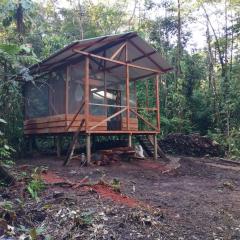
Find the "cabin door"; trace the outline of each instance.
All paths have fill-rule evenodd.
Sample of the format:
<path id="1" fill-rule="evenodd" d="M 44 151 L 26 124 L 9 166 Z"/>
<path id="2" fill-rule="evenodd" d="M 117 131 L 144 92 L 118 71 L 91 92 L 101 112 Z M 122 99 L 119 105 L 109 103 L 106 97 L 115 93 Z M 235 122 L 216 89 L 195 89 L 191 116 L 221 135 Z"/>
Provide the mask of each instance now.
<path id="1" fill-rule="evenodd" d="M 108 89 L 107 92 L 107 104 L 112 106 L 108 106 L 107 115 L 109 117 L 122 109 L 119 107 L 121 104 L 121 92 L 120 90 L 116 90 Z M 107 129 L 110 130 L 121 130 L 121 124 L 122 126 L 121 118 L 121 114 L 120 114 L 115 117 L 110 119 L 107 123 Z"/>

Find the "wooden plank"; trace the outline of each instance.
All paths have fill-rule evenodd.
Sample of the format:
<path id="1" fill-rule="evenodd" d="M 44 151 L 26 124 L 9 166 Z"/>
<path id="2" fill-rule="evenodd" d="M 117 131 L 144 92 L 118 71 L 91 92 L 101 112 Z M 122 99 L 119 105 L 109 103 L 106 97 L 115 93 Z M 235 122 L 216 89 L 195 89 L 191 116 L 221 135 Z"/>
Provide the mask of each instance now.
<path id="1" fill-rule="evenodd" d="M 62 127 L 66 126 L 66 124 L 65 120 L 63 121 L 54 122 L 44 123 L 38 123 L 24 126 L 24 130 L 27 129 L 25 130 L 32 129 L 40 129 L 45 128 L 58 127 Z"/>
<path id="2" fill-rule="evenodd" d="M 89 121 L 89 126 L 93 126 L 99 123 L 99 121 Z M 72 125 L 73 126 L 78 124 L 79 125 L 81 121 L 82 120 L 75 120 Z M 105 122 L 100 125 L 102 126 L 107 126 L 107 123 Z"/>
<path id="3" fill-rule="evenodd" d="M 66 128 L 64 127 L 53 127 L 55 128 L 50 128 L 36 129 L 24 130 L 24 134 L 28 135 L 31 134 L 35 135 L 38 134 L 51 134 L 66 133 Z M 107 127 L 104 127 L 100 126 L 96 128 L 96 131 L 100 131 L 107 132 Z M 71 127 L 68 131 L 68 133 L 71 132 L 76 132 L 79 126 L 79 125 L 75 127 Z M 83 134 L 84 133 L 86 132 L 84 127 L 82 130 Z"/>
<path id="4" fill-rule="evenodd" d="M 129 122 L 130 124 L 132 123 L 136 124 L 134 123 L 138 123 L 138 119 L 136 118 L 129 118 Z M 122 123 L 126 124 L 126 117 L 122 117 Z"/>
<path id="5" fill-rule="evenodd" d="M 24 121 L 24 125 L 26 125 L 36 123 L 41 123 L 55 121 L 60 121 L 65 120 L 65 114 L 58 114 L 60 115 L 49 116 L 37 118 L 35 118 L 27 120 Z"/>
<path id="6" fill-rule="evenodd" d="M 89 115 L 89 120 L 92 121 L 98 121 L 103 119 L 107 116 L 103 115 Z M 68 114 L 67 119 L 68 120 L 70 120 L 71 121 L 75 115 L 76 114 Z M 85 117 L 84 116 L 83 114 L 79 114 L 76 118 L 76 120 L 80 120 Z"/>

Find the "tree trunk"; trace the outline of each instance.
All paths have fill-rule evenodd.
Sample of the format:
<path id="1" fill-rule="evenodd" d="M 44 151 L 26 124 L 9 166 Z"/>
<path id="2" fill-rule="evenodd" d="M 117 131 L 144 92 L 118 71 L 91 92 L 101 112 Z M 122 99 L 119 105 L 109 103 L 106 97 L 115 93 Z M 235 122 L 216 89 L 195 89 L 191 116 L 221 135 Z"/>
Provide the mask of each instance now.
<path id="1" fill-rule="evenodd" d="M 181 38 L 181 7 L 180 0 L 178 0 L 177 15 L 177 23 L 178 21 L 177 28 L 177 48 L 176 61 L 175 78 L 175 87 L 177 91 L 178 83 L 178 77 L 180 76 L 181 72 L 181 68 L 180 64 L 181 58 L 182 49 Z"/>

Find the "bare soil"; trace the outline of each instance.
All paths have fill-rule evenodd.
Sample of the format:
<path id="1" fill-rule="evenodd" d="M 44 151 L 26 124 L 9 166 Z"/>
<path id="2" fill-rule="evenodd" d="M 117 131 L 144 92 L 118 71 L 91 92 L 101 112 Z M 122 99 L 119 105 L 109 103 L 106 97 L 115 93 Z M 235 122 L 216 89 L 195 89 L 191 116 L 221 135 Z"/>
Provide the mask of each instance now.
<path id="1" fill-rule="evenodd" d="M 240 239 L 240 177 L 239 164 L 223 162 L 216 158 L 197 158 L 181 157 L 179 161 L 169 165 L 149 160 L 134 160 L 106 166 L 96 166 L 80 167 L 79 162 L 73 160 L 69 166 L 63 168 L 62 161 L 53 157 L 38 157 L 26 160 L 18 162 L 18 169 L 31 168 L 38 166 L 45 166 L 48 170 L 43 174 L 43 178 L 47 185 L 46 190 L 41 194 L 39 203 L 29 199 L 26 203 L 28 205 L 27 216 L 31 215 L 31 220 L 27 217 L 21 216 L 17 211 L 18 221 L 24 224 L 30 228 L 42 226 L 43 230 L 42 239 L 48 235 L 53 239 L 121 239 L 125 240 L 146 239 L 177 239 L 202 240 L 211 239 L 236 240 Z M 9 198 L 19 194 L 19 189 L 14 188 L 8 191 Z"/>

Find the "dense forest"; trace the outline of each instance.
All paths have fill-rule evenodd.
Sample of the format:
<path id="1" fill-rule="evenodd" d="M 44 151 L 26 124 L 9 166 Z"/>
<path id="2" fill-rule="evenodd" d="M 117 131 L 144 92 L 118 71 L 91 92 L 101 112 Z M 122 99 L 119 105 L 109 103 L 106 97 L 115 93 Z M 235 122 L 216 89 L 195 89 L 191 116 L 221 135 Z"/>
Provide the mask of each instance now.
<path id="1" fill-rule="evenodd" d="M 174 70 L 161 78 L 160 100 L 161 122 L 161 137 L 173 132 L 192 133 L 199 133 L 210 137 L 225 146 L 227 153 L 231 156 L 240 155 L 240 47 L 240 0 L 209 1 L 199 0 L 192 1 L 172 0 L 165 1 L 145 0 L 121 0 L 115 1 L 73 0 L 43 0 L 39 1 L 27 0 L 0 0 L 0 7 L 0 135 L 0 159 L 8 156 L 12 151 L 21 154 L 25 148 L 23 133 L 23 106 L 22 85 L 24 81 L 35 81 L 29 73 L 28 67 L 53 53 L 59 49 L 75 40 L 131 31 L 136 31 L 168 60 Z M 21 74 L 21 79 L 17 78 Z"/>

